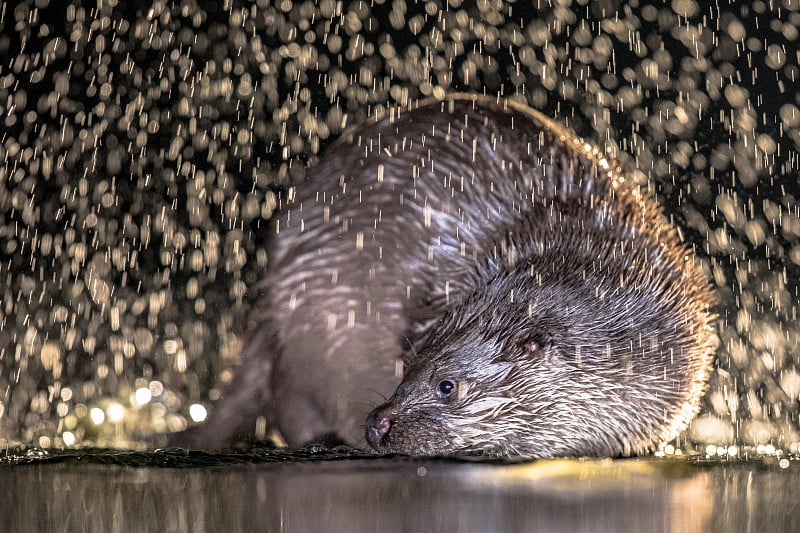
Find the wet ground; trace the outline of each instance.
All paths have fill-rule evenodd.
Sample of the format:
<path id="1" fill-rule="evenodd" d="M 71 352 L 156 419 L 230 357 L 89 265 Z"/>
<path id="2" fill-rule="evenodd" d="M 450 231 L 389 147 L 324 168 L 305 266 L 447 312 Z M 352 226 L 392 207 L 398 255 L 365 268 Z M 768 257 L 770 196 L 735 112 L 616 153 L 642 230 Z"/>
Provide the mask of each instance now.
<path id="1" fill-rule="evenodd" d="M 694 459 L 558 460 L 513 464 L 498 464 L 395 457 L 379 458 L 321 450 L 290 454 L 270 450 L 231 454 L 172 451 L 150 453 L 95 451 L 48 455 L 37 452 L 7 455 L 0 472 L 4 496 L 0 505 L 0 524 L 13 524 L 18 532 L 69 531 L 127 532 L 354 531 L 404 532 L 431 531 L 488 532 L 523 531 L 678 531 L 797 531 L 800 526 L 800 505 L 796 496 L 800 482 L 800 463 L 769 458 L 733 462 L 707 461 Z"/>

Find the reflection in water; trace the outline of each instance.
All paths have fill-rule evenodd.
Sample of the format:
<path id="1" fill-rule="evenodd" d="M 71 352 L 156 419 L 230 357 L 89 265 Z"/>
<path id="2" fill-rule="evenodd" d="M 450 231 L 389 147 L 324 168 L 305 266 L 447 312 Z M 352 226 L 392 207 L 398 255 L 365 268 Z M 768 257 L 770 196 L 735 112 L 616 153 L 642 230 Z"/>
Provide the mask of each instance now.
<path id="1" fill-rule="evenodd" d="M 624 481 L 606 470 L 641 470 L 637 463 L 590 467 L 596 472 L 586 478 L 579 477 L 581 463 L 554 463 L 568 471 L 553 470 L 549 463 L 526 466 L 497 467 L 397 460 L 272 466 L 243 466 L 226 469 L 142 469 L 100 466 L 61 466 L 23 467 L 3 471 L 4 486 L 14 486 L 5 508 L 11 523 L 30 525 L 28 531 L 43 531 L 53 518 L 70 516 L 69 529 L 103 531 L 246 531 L 257 529 L 272 531 L 440 531 L 579 530 L 582 523 L 592 531 L 617 531 L 626 525 L 635 530 L 669 530 L 670 518 L 696 516 L 697 509 L 709 504 L 707 473 L 690 481 L 648 477 L 640 472 Z M 689 484 L 706 497 L 693 503 L 673 496 L 675 490 Z M 702 524 L 707 512 L 693 519 Z"/>
<path id="2" fill-rule="evenodd" d="M 0 513 L 3 523 L 17 524 L 19 533 L 66 529 L 68 531 L 227 531 L 276 531 L 297 532 L 328 531 L 459 531 L 463 532 L 552 531 L 616 532 L 621 531 L 795 531 L 800 515 L 792 489 L 800 484 L 800 472 L 795 465 L 785 470 L 744 463 L 703 467 L 685 461 L 549 461 L 507 466 L 397 459 L 249 465 L 198 469 L 140 468 L 94 465 L 47 465 L 4 467 L 0 475 L 5 494 Z"/>

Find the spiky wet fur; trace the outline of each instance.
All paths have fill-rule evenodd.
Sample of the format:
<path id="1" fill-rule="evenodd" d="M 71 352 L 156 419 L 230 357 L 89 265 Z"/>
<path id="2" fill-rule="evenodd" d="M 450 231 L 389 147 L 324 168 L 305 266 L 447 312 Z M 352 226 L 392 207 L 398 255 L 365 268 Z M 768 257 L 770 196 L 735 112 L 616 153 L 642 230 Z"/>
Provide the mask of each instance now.
<path id="1" fill-rule="evenodd" d="M 556 455 L 618 456 L 641 452 L 675 436 L 694 415 L 699 397 L 696 383 L 705 381 L 708 347 L 696 344 L 709 334 L 708 328 L 699 330 L 693 318 L 686 314 L 682 258 L 639 242 L 625 255 L 621 250 L 632 242 L 615 231 L 593 231 L 585 225 L 585 217 L 565 217 L 555 227 L 541 226 L 535 217 L 532 228 L 519 220 L 515 226 L 525 239 L 508 245 L 519 259 L 513 266 L 494 262 L 482 266 L 475 291 L 443 315 L 415 356 L 410 359 L 405 377 L 392 398 L 376 412 L 392 421 L 391 431 L 375 446 L 378 450 L 416 454 L 476 453 L 494 456 L 542 457 Z M 437 397 L 436 386 L 444 378 L 459 384 L 459 394 L 445 399 Z M 658 263 L 668 270 L 660 274 Z"/>
<path id="2" fill-rule="evenodd" d="M 362 126 L 334 147 L 305 183 L 287 193 L 272 224 L 265 298 L 257 319 L 275 335 L 253 335 L 233 387 L 212 414 L 206 443 L 231 436 L 222 420 L 248 397 L 258 397 L 252 383 L 261 382 L 269 391 L 268 419 L 295 445 L 333 431 L 355 445 L 363 444 L 363 421 L 368 412 L 396 389 L 390 400 L 377 409 L 393 423 L 388 435 L 373 444 L 378 450 L 414 454 L 476 453 L 531 457 L 555 455 L 624 455 L 639 452 L 676 435 L 696 413 L 710 364 L 714 343 L 710 289 L 701 268 L 649 194 L 631 183 L 595 150 L 541 114 L 517 104 L 470 95 L 454 95 L 443 102 L 427 102 L 412 110 L 402 109 Z M 435 393 L 436 381 L 449 376 L 460 383 L 459 397 L 444 403 Z M 399 386 L 395 370 L 398 358 L 404 359 L 405 374 Z"/>

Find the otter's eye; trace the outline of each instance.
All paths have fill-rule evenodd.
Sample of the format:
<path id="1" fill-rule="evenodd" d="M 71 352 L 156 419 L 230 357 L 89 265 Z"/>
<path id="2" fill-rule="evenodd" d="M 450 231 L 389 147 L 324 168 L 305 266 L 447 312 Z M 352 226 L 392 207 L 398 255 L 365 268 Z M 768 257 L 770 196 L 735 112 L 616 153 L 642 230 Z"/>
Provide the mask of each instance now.
<path id="1" fill-rule="evenodd" d="M 439 382 L 437 386 L 437 393 L 442 397 L 449 397 L 456 388 L 456 384 L 453 380 L 446 379 Z"/>

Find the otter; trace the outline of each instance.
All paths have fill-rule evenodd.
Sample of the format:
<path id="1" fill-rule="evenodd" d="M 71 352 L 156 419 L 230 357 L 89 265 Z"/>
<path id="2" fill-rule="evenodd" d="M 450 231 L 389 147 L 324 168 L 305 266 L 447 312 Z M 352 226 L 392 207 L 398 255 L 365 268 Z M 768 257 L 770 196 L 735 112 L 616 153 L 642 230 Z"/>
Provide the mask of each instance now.
<path id="1" fill-rule="evenodd" d="M 699 259 L 683 244 L 657 202 L 597 150 L 539 112 L 513 101 L 474 95 L 457 94 L 393 110 L 345 135 L 303 182 L 285 193 L 271 222 L 264 293 L 235 378 L 205 424 L 191 430 L 191 442 L 207 446 L 221 445 L 233 436 L 252 434 L 259 414 L 293 447 L 333 434 L 356 448 L 368 443 L 376 452 L 421 455 L 478 454 L 491 457 L 622 456 L 644 452 L 677 436 L 698 411 L 715 346 L 712 291 Z"/>

